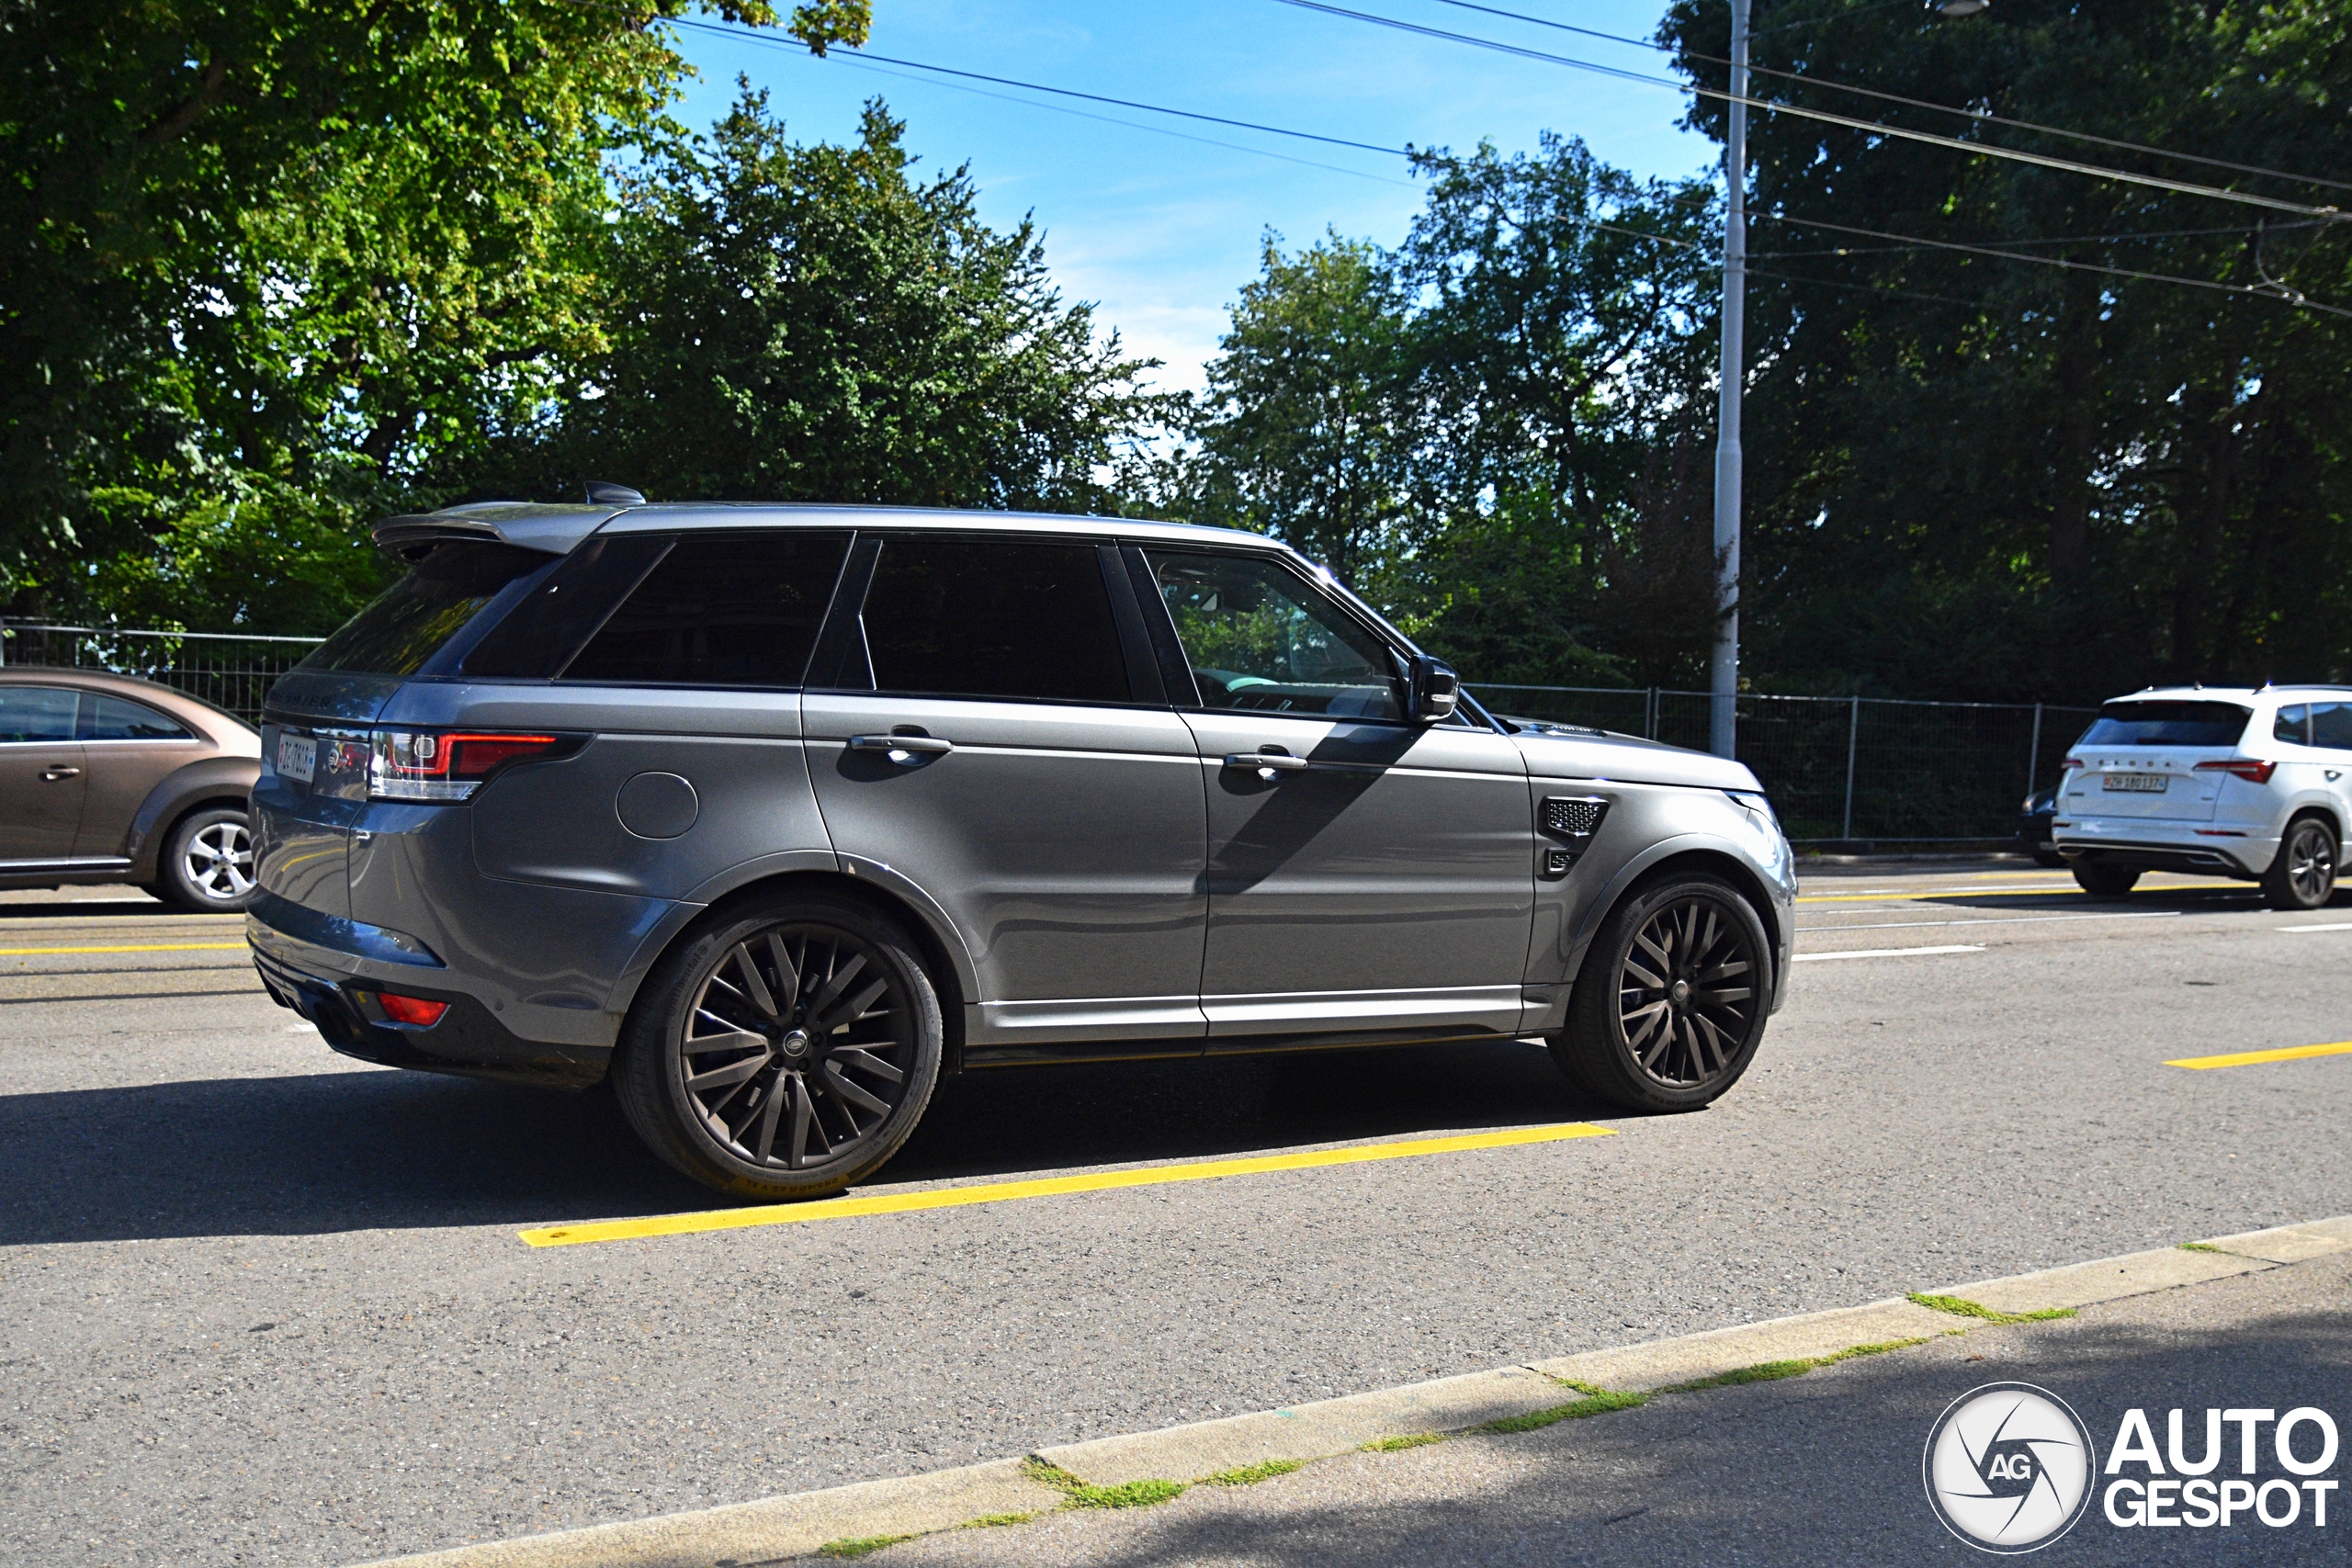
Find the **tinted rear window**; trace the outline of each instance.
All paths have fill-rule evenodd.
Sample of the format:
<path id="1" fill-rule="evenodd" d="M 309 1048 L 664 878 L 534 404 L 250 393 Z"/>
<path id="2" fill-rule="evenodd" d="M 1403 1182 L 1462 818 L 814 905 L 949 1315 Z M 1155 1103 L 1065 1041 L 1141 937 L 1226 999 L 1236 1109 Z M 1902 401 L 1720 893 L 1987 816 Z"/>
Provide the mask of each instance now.
<path id="1" fill-rule="evenodd" d="M 848 533 L 793 530 L 687 536 L 677 542 L 563 671 L 564 681 L 772 688 L 799 685 L 846 550 Z"/>
<path id="2" fill-rule="evenodd" d="M 414 673 L 504 589 L 533 573 L 554 565 L 558 558 L 494 542 L 461 541 L 442 545 L 302 661 L 301 670 L 405 676 Z"/>
<path id="3" fill-rule="evenodd" d="M 548 679 L 558 674 L 675 541 L 673 536 L 633 534 L 592 536 L 569 554 L 555 572 L 537 582 L 464 657 L 460 671 L 468 676 Z"/>
<path id="4" fill-rule="evenodd" d="M 2229 747 L 2237 744 L 2245 730 L 2252 710 L 2225 703 L 2184 701 L 2115 702 L 2105 705 L 2078 744 L 2088 746 L 2178 747 Z"/>
<path id="5" fill-rule="evenodd" d="M 1127 672 L 1097 550 L 1093 544 L 948 537 L 892 538 L 885 542 L 864 606 L 863 620 L 876 689 L 888 692 L 1091 703 L 1125 702 L 1130 697 Z"/>
<path id="6" fill-rule="evenodd" d="M 79 738 L 87 740 L 149 739 L 183 739 L 192 738 L 184 727 L 143 705 L 110 695 L 93 694 L 85 695 L 80 710 Z"/>

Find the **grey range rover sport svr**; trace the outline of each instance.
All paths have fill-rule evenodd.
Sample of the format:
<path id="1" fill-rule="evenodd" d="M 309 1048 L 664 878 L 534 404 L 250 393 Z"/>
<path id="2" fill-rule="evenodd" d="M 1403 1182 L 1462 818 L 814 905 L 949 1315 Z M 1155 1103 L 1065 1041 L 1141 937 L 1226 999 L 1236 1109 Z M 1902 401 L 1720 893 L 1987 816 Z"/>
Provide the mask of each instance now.
<path id="1" fill-rule="evenodd" d="M 910 1135 L 941 1075 L 1042 1065 L 1540 1036 L 1583 1091 L 1629 1110 L 1701 1107 L 1741 1077 L 1786 988 L 1794 889 L 1792 852 L 1752 773 L 1735 762 L 1617 735 L 1492 718 L 1383 617 L 1283 545 L 1246 533 L 1101 518 L 825 506 L 493 503 L 383 522 L 374 536 L 409 571 L 272 690 L 253 799 L 258 884 L 247 931 L 265 982 L 342 1053 L 376 1063 L 579 1089 L 610 1080 L 632 1127 L 670 1164 L 742 1198 L 820 1196 L 873 1173 Z"/>

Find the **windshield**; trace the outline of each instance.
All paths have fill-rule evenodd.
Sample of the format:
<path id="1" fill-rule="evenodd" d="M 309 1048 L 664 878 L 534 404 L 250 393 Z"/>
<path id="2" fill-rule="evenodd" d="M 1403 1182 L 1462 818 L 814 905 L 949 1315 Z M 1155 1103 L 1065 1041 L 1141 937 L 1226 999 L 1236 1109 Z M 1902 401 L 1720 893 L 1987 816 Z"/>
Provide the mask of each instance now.
<path id="1" fill-rule="evenodd" d="M 2171 701 L 2141 701 L 2108 703 L 2077 744 L 2085 746 L 2173 747 L 2231 747 L 2238 743 L 2252 714 L 2249 708 L 2220 702 Z"/>
<path id="2" fill-rule="evenodd" d="M 413 675 L 506 586 L 558 561 L 560 558 L 500 543 L 460 541 L 442 545 L 312 652 L 298 669 L 401 676 Z"/>

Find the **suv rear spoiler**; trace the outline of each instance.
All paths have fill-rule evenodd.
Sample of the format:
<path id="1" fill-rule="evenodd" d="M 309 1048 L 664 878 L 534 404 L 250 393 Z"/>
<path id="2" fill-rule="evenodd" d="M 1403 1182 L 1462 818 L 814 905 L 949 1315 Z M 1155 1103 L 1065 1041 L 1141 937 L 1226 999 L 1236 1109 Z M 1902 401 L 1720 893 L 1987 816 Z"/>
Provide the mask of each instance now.
<path id="1" fill-rule="evenodd" d="M 431 513 L 396 516 L 381 520 L 370 531 L 376 546 L 403 561 L 416 562 L 442 544 L 461 541 L 495 542 L 555 555 L 566 554 L 625 507 L 609 505 L 544 505 L 522 502 L 487 502 L 451 508 Z"/>

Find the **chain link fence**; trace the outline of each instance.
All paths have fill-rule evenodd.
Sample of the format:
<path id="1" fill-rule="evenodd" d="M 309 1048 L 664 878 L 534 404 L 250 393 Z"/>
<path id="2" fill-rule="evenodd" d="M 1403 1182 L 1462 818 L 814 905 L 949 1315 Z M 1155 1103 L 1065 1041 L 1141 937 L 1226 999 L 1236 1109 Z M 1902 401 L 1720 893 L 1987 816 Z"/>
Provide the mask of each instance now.
<path id="1" fill-rule="evenodd" d="M 2091 707 L 1743 694 L 1736 699 L 1737 754 L 1764 784 L 1792 841 L 1812 844 L 1963 843 L 2012 839 L 2026 795 L 2056 783 L 2061 761 L 2098 711 Z M 1628 733 L 1700 750 L 1708 745 L 1711 694 L 1656 688 L 1622 689 L 1473 684 L 1470 690 L 1493 712 Z"/>
<path id="2" fill-rule="evenodd" d="M 150 680 L 189 694 L 258 727 L 266 694 L 276 680 L 300 660 L 322 638 L 91 627 L 0 619 L 0 664 L 97 669 Z"/>
<path id="3" fill-rule="evenodd" d="M 2085 707 L 1744 694 L 1737 699 L 1737 752 L 1769 791 L 1792 840 L 1802 843 L 1959 843 L 2007 840 L 2015 833 L 2021 797 L 2057 780 L 2058 763 L 2098 710 Z M 103 669 L 173 685 L 256 725 L 268 688 L 322 638 L 90 627 L 0 620 L 0 664 Z M 1711 695 L 1661 688 L 1590 688 L 1473 683 L 1472 692 L 1492 711 L 1638 736 L 1700 750 L 1707 746 Z"/>

